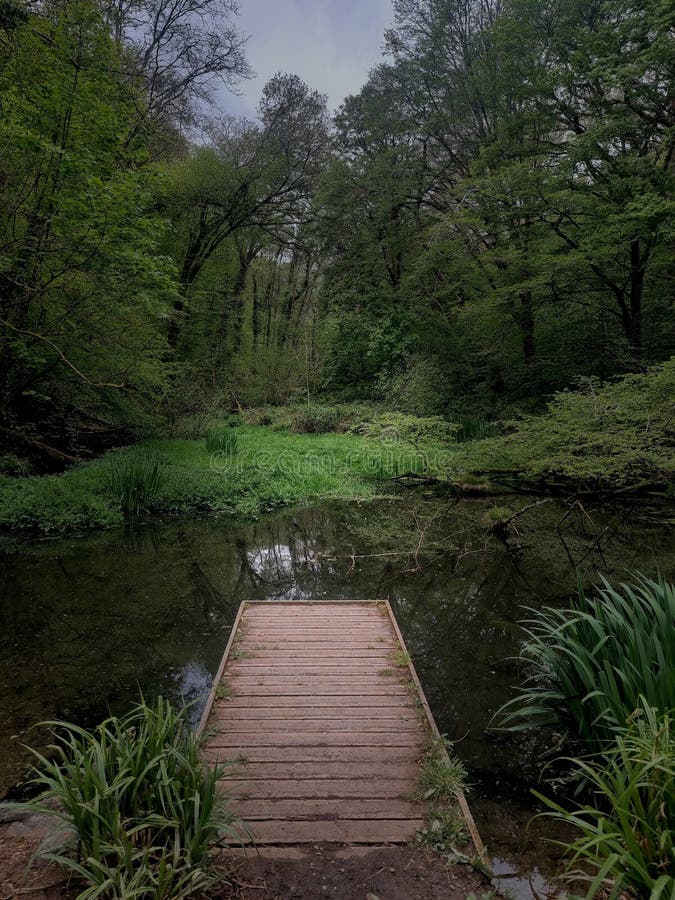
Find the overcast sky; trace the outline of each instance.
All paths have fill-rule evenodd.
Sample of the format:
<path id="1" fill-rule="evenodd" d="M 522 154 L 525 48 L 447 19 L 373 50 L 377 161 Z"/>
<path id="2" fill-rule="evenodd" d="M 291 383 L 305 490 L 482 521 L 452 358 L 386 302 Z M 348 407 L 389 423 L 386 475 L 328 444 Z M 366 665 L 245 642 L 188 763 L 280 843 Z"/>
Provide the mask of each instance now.
<path id="1" fill-rule="evenodd" d="M 247 58 L 258 76 L 239 85 L 240 97 L 224 92 L 221 98 L 222 111 L 227 114 L 254 117 L 263 86 L 271 76 L 280 71 L 299 75 L 310 87 L 328 95 L 329 109 L 336 109 L 348 94 L 356 93 L 366 81 L 369 70 L 381 60 L 381 47 L 385 28 L 393 22 L 392 0 L 240 0 L 240 28 L 251 37 L 247 46 Z"/>

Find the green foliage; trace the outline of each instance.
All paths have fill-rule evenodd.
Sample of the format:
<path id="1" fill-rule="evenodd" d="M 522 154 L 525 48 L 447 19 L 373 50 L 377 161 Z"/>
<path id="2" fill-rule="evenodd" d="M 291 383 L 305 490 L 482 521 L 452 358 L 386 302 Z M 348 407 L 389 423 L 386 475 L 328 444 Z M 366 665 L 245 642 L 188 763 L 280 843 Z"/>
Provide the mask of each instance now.
<path id="1" fill-rule="evenodd" d="M 514 511 L 506 507 L 494 506 L 485 512 L 482 518 L 482 523 L 487 530 L 497 534 L 500 534 L 507 530 L 507 521 L 514 516 Z"/>
<path id="2" fill-rule="evenodd" d="M 453 415 L 453 421 L 459 426 L 456 436 L 457 443 L 464 443 L 488 438 L 497 436 L 499 432 L 498 428 L 495 424 L 477 416 L 465 415 Z"/>
<path id="3" fill-rule="evenodd" d="M 675 748 L 672 732 L 672 712 L 659 713 L 643 701 L 628 722 L 626 732 L 618 734 L 615 744 L 599 757 L 571 760 L 579 777 L 586 781 L 593 795 L 593 804 L 579 805 L 570 810 L 538 794 L 551 811 L 545 814 L 573 827 L 580 836 L 567 846 L 568 860 L 567 878 L 573 883 L 585 882 L 588 886 L 585 896 L 588 900 L 599 897 L 615 900 L 628 896 L 664 900 L 675 895 Z"/>
<path id="4" fill-rule="evenodd" d="M 60 476 L 0 479 L 0 527 L 64 532 L 91 527 L 105 527 L 122 522 L 121 504 L 138 514 L 147 508 L 155 513 L 174 514 L 204 512 L 250 517 L 285 506 L 340 498 L 373 498 L 381 491 L 377 481 L 408 470 L 415 463 L 404 445 L 394 445 L 383 450 L 379 442 L 350 434 L 302 435 L 260 427 L 244 426 L 236 431 L 238 452 L 233 456 L 207 452 L 204 440 L 150 440 L 130 450 L 116 450 L 96 462 L 77 466 Z"/>
<path id="5" fill-rule="evenodd" d="M 47 534 L 78 531 L 99 527 L 107 527 L 121 524 L 123 519 L 120 507 L 104 488 L 105 479 L 98 476 L 94 466 L 86 465 L 61 476 L 50 476 L 0 479 L 0 528 L 35 531 Z"/>
<path id="6" fill-rule="evenodd" d="M 57 818 L 74 833 L 75 849 L 70 838 L 64 847 L 43 854 L 83 878 L 88 886 L 79 897 L 142 898 L 157 900 L 185 897 L 205 889 L 211 881 L 208 870 L 210 849 L 222 833 L 237 838 L 236 821 L 219 795 L 217 784 L 227 771 L 223 765 L 208 767 L 201 758 L 202 740 L 193 737 L 185 711 L 177 712 L 160 697 L 152 707 L 142 702 L 122 718 L 109 717 L 91 733 L 66 722 L 50 722 L 57 737 L 49 758 L 34 751 L 38 763 L 32 783 L 42 792 L 28 807 Z"/>
<path id="7" fill-rule="evenodd" d="M 492 469 L 530 476 L 566 480 L 576 485 L 592 488 L 628 485 L 644 481 L 655 482 L 671 480 L 675 472 L 675 435 L 673 429 L 673 416 L 675 412 L 675 357 L 662 366 L 640 375 L 630 375 L 602 386 L 593 381 L 585 383 L 580 390 L 557 394 L 544 416 L 527 418 L 512 424 L 512 433 L 463 448 L 456 458 L 456 465 L 471 470 L 488 471 Z"/>
<path id="8" fill-rule="evenodd" d="M 205 440 L 206 451 L 212 454 L 215 453 L 222 457 L 234 456 L 237 452 L 238 448 L 238 440 L 237 433 L 230 427 L 226 426 L 224 427 L 211 429 L 206 433 Z"/>
<path id="9" fill-rule="evenodd" d="M 436 361 L 421 355 L 417 355 L 408 361 L 405 370 L 399 373 L 392 373 L 387 370 L 380 377 L 378 383 L 378 393 L 383 403 L 391 409 L 418 417 L 430 417 L 442 415 L 447 407 L 447 402 L 451 392 L 447 377 Z"/>
<path id="10" fill-rule="evenodd" d="M 0 475 L 7 475 L 24 476 L 30 474 L 31 467 L 29 462 L 20 458 L 13 454 L 0 455 Z"/>
<path id="11" fill-rule="evenodd" d="M 158 453 L 135 447 L 132 451 L 110 456 L 109 469 L 107 476 L 108 487 L 111 494 L 120 505 L 123 512 L 134 517 L 150 509 L 158 496 L 165 480 L 167 465 L 165 460 Z"/>
<path id="12" fill-rule="evenodd" d="M 45 405 L 64 418 L 73 407 L 129 424 L 150 416 L 166 374 L 165 340 L 159 323 L 176 296 L 174 265 L 159 249 L 167 224 L 155 210 L 162 177 L 148 166 L 144 139 L 137 129 L 140 98 L 131 80 L 121 75 L 127 68 L 123 50 L 113 39 L 96 0 L 75 0 L 71 2 L 30 6 L 31 12 L 14 30 L 0 66 L 1 140 L 5 148 L 0 163 L 0 374 L 4 414 L 11 421 L 18 411 L 20 421 L 44 417 Z"/>
<path id="13" fill-rule="evenodd" d="M 438 416 L 426 417 L 418 417 L 395 412 L 374 415 L 367 420 L 354 425 L 350 428 L 351 433 L 363 435 L 383 441 L 405 441 L 414 445 L 436 443 L 447 443 L 454 439 L 459 427 Z"/>
<path id="14" fill-rule="evenodd" d="M 621 732 L 643 698 L 648 705 L 663 713 L 675 708 L 675 586 L 661 579 L 654 580 L 638 575 L 634 584 L 614 588 L 606 581 L 595 597 L 589 599 L 581 592 L 579 600 L 569 609 L 544 608 L 525 624 L 526 641 L 521 652 L 522 661 L 533 672 L 526 683 L 518 689 L 518 696 L 504 706 L 498 714 L 502 727 L 518 730 L 540 724 L 563 724 L 589 748 L 607 745 Z"/>
<path id="15" fill-rule="evenodd" d="M 454 851 L 455 845 L 466 843 L 467 838 L 466 824 L 457 803 L 458 796 L 466 791 L 466 770 L 460 761 L 448 752 L 449 746 L 445 739 L 439 738 L 433 741 L 424 758 L 416 788 L 416 798 L 426 805 L 425 824 L 417 833 L 416 844 L 440 852 Z"/>
<path id="16" fill-rule="evenodd" d="M 340 410 L 334 406 L 329 406 L 313 403 L 292 409 L 292 429 L 298 433 L 319 434 L 339 431 L 342 420 Z"/>

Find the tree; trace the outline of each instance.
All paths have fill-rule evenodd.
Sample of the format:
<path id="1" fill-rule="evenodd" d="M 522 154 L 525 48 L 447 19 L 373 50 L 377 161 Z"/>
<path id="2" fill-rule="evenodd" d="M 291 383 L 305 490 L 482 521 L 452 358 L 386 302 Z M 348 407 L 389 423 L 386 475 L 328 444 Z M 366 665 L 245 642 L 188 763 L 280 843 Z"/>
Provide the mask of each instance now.
<path id="1" fill-rule="evenodd" d="M 190 292 L 207 262 L 229 237 L 243 231 L 256 231 L 286 248 L 292 248 L 300 239 L 303 226 L 310 216 L 313 193 L 326 156 L 328 144 L 328 120 L 325 97 L 309 89 L 296 75 L 276 75 L 265 88 L 259 110 L 259 124 L 226 120 L 213 127 L 211 145 L 194 151 L 186 162 L 176 167 L 173 214 L 177 217 L 185 237 L 180 264 L 181 297 L 176 301 L 168 335 L 170 347 L 176 347 L 189 307 Z"/>
<path id="2" fill-rule="evenodd" d="M 176 126 L 183 127 L 192 125 L 201 105 L 213 102 L 213 87 L 218 84 L 231 88 L 251 73 L 244 52 L 247 38 L 241 34 L 236 25 L 238 6 L 234 0 L 103 0 L 105 15 L 118 48 L 127 79 L 133 83 L 140 80 L 142 101 L 138 106 L 133 125 L 134 133 L 151 121 L 164 128 Z"/>
<path id="3" fill-rule="evenodd" d="M 125 392 L 125 419 L 132 419 L 146 398 L 158 390 L 162 377 L 162 336 L 157 326 L 173 294 L 173 264 L 157 252 L 164 224 L 152 212 L 157 176 L 139 165 L 144 149 L 140 139 L 129 146 L 126 139 L 137 101 L 128 84 L 110 76 L 119 69 L 119 53 L 93 0 L 74 0 L 47 6 L 25 18 L 12 33 L 5 66 L 0 72 L 1 131 L 0 202 L 0 413 L 4 428 L 23 427 L 43 416 L 49 406 L 67 419 L 67 410 L 85 407 L 92 413 L 116 407 L 118 392 Z"/>

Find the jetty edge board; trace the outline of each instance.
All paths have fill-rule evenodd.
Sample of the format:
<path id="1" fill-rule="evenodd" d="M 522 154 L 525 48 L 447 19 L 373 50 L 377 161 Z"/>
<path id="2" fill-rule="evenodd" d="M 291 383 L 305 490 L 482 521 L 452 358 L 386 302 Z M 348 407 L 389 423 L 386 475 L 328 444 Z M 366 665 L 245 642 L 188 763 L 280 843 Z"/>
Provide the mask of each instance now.
<path id="1" fill-rule="evenodd" d="M 423 824 L 424 806 L 413 798 L 420 771 L 420 760 L 434 740 L 440 753 L 447 753 L 389 602 L 381 600 L 245 601 L 240 606 L 196 732 L 205 738 L 205 757 L 210 763 L 239 757 L 245 761 L 221 782 L 233 811 L 245 821 L 257 846 L 334 843 L 377 845 L 408 842 Z M 485 852 L 464 795 L 457 799 L 477 856 Z"/>

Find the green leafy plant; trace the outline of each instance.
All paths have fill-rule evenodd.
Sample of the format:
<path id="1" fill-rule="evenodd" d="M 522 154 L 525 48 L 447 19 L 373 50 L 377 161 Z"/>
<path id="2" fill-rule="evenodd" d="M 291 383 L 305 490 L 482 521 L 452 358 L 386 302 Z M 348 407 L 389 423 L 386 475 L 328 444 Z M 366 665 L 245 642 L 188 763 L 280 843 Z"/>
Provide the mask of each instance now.
<path id="1" fill-rule="evenodd" d="M 579 805 L 571 811 L 537 793 L 550 810 L 546 814 L 578 829 L 579 837 L 567 846 L 568 857 L 567 880 L 588 884 L 586 898 L 604 897 L 613 900 L 626 896 L 665 900 L 675 896 L 675 747 L 672 735 L 672 713 L 659 715 L 644 702 L 630 719 L 626 732 L 619 735 L 613 748 L 601 756 L 589 760 L 575 759 L 571 761 L 593 792 L 594 805 Z"/>
<path id="2" fill-rule="evenodd" d="M 236 431 L 230 425 L 218 428 L 210 429 L 205 436 L 205 444 L 207 452 L 211 454 L 216 453 L 222 456 L 233 456 L 237 454 L 238 450 L 238 436 Z"/>
<path id="3" fill-rule="evenodd" d="M 202 740 L 191 734 L 185 710 L 177 711 L 161 697 L 151 706 L 142 701 L 123 718 L 109 717 L 91 733 L 67 722 L 47 722 L 57 736 L 49 758 L 33 750 L 38 761 L 32 783 L 42 791 L 36 800 L 24 806 L 58 818 L 65 827 L 63 846 L 42 851 L 42 855 L 79 875 L 89 886 L 79 895 L 81 900 L 104 896 L 108 898 L 179 898 L 204 889 L 211 881 L 208 865 L 213 844 L 223 833 L 239 841 L 238 823 L 219 795 L 217 784 L 226 772 L 222 764 L 208 769 L 201 758 Z"/>
<path id="4" fill-rule="evenodd" d="M 358 422 L 350 428 L 350 432 L 387 441 L 405 441 L 416 446 L 422 443 L 435 443 L 446 444 L 453 441 L 458 431 L 459 426 L 449 422 L 440 416 L 420 417 L 394 412 L 372 415 L 368 420 Z"/>
<path id="5" fill-rule="evenodd" d="M 312 403 L 295 408 L 292 413 L 292 428 L 295 432 L 313 434 L 333 432 L 340 430 L 341 420 L 341 411 L 336 407 Z"/>
<path id="6" fill-rule="evenodd" d="M 416 844 L 440 852 L 454 851 L 454 845 L 464 843 L 468 837 L 466 823 L 457 803 L 458 796 L 466 790 L 466 771 L 462 763 L 448 752 L 449 743 L 444 738 L 436 738 L 431 744 L 425 756 L 416 787 L 415 798 L 426 804 L 425 822 L 416 835 Z"/>
<path id="7" fill-rule="evenodd" d="M 111 457 L 107 478 L 108 488 L 126 515 L 135 516 L 148 509 L 164 483 L 167 465 L 163 458 L 155 452 L 139 448 L 123 455 Z"/>
<path id="8" fill-rule="evenodd" d="M 656 581 L 637 574 L 635 583 L 615 589 L 605 579 L 595 598 L 587 598 L 581 590 L 578 601 L 569 609 L 545 608 L 535 612 L 535 618 L 524 623 L 527 639 L 520 656 L 533 673 L 513 698 L 497 714 L 501 727 L 516 731 L 536 725 L 563 723 L 590 748 L 611 743 L 638 705 L 642 695 L 650 706 L 664 712 L 675 707 L 675 586 L 660 578 Z"/>
<path id="9" fill-rule="evenodd" d="M 482 517 L 481 522 L 486 529 L 494 534 L 501 535 L 505 534 L 508 530 L 509 521 L 514 517 L 514 511 L 506 507 L 494 506 L 485 512 Z"/>

